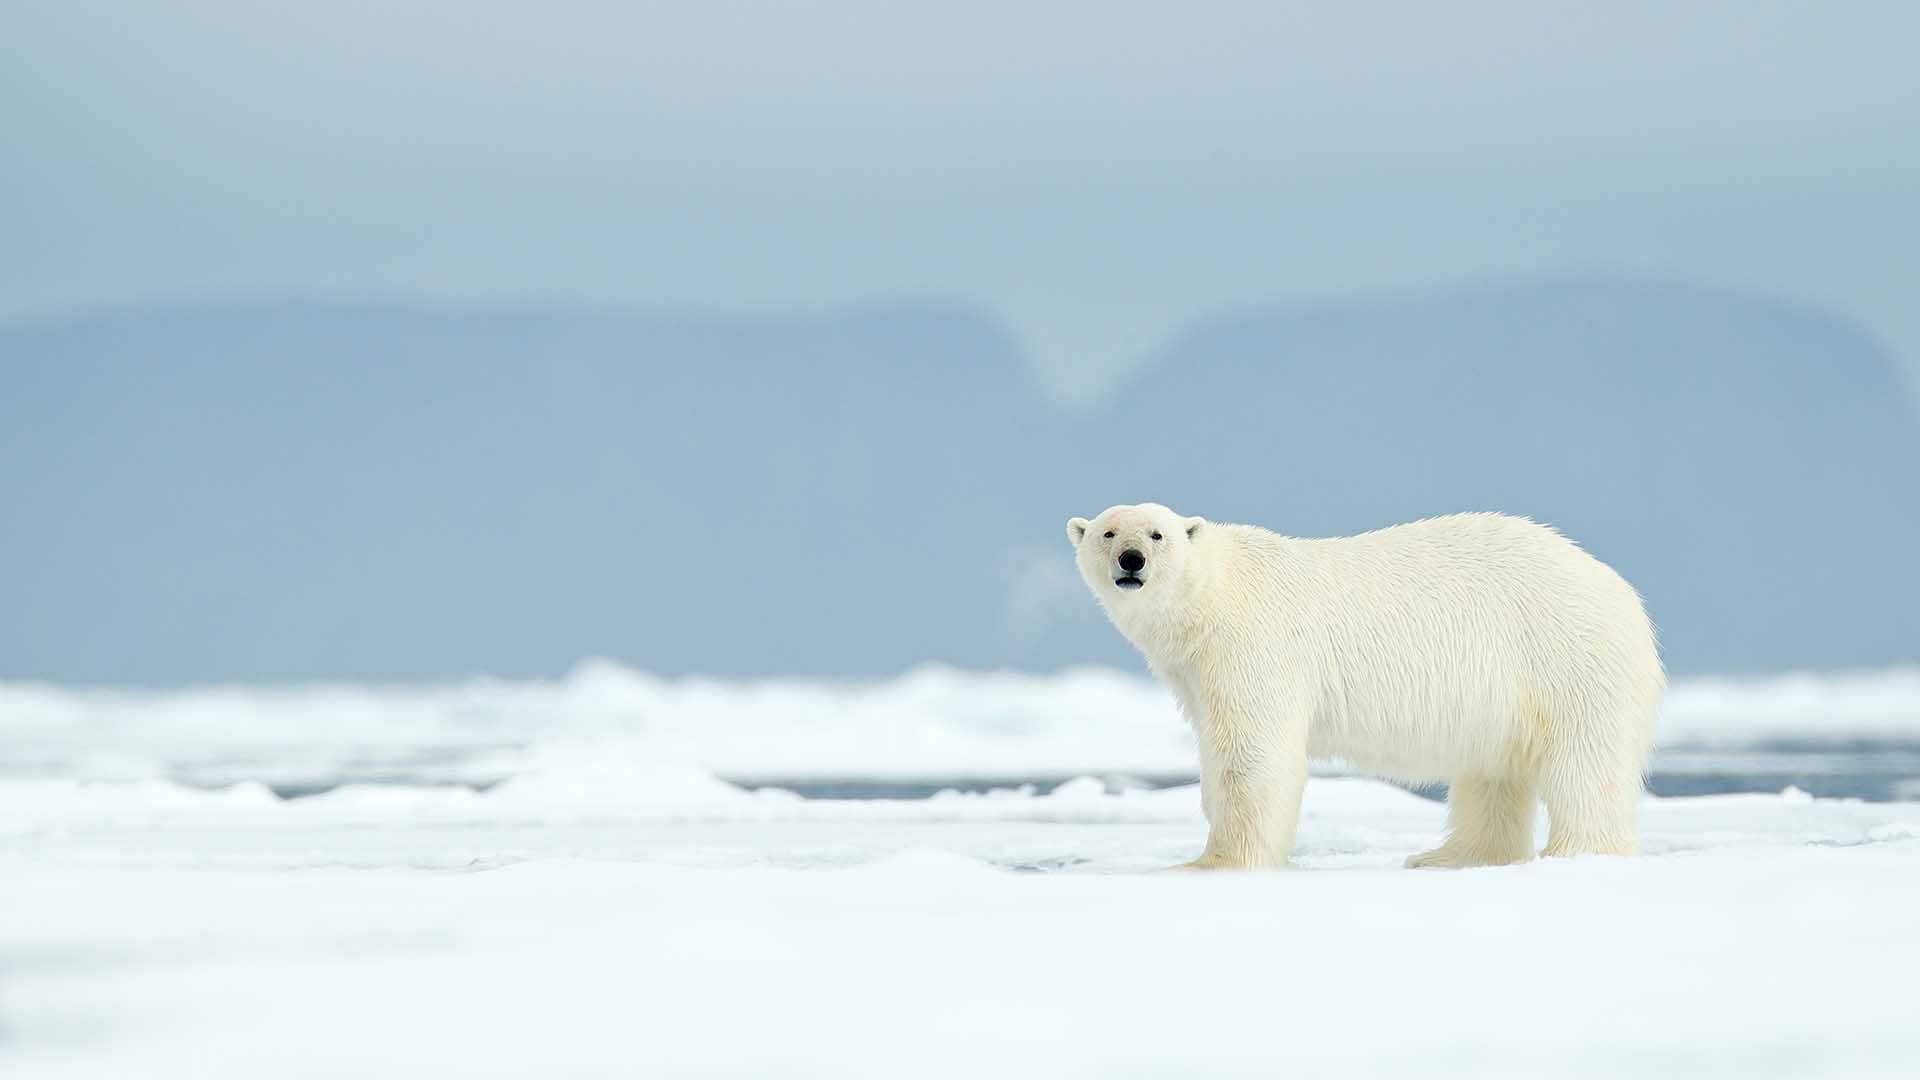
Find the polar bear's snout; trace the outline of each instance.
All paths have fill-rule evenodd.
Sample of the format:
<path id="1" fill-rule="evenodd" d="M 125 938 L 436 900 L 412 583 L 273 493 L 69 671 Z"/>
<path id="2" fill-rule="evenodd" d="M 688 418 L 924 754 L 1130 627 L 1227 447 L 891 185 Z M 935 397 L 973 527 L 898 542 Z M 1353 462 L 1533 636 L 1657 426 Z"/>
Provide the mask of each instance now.
<path id="1" fill-rule="evenodd" d="M 1158 503 L 1111 507 L 1092 521 L 1077 516 L 1067 522 L 1067 537 L 1076 549 L 1076 562 L 1084 581 L 1104 603 L 1115 600 L 1118 594 L 1136 592 L 1152 581 L 1159 581 L 1155 592 L 1175 588 L 1182 579 L 1186 553 L 1203 522 L 1201 518 L 1183 518 Z"/>

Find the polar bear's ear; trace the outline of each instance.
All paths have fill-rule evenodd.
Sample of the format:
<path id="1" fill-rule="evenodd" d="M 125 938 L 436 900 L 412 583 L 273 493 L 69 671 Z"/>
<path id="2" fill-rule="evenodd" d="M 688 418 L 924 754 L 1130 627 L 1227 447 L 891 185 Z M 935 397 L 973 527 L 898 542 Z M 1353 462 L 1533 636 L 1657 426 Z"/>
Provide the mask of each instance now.
<path id="1" fill-rule="evenodd" d="M 1207 523 L 1203 517 L 1190 517 L 1185 520 L 1186 533 L 1189 539 L 1194 538 L 1199 530 Z"/>
<path id="2" fill-rule="evenodd" d="M 1076 517 L 1072 517 L 1067 524 L 1067 534 L 1072 544 L 1077 547 L 1083 538 L 1089 525 L 1087 519 Z"/>

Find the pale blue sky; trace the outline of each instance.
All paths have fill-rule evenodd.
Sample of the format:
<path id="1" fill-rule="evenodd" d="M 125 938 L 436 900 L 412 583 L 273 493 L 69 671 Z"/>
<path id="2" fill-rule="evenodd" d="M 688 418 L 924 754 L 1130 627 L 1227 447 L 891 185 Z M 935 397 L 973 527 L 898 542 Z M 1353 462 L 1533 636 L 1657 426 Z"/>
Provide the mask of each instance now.
<path id="1" fill-rule="evenodd" d="M 1920 355 L 1920 89 L 1920 8 L 1908 3 L 1300 4 L 741 4 L 419 2 L 306 5 L 204 0 L 154 5 L 25 1 L 9 4 L 0 41 L 0 320 L 162 299 L 321 293 L 466 300 L 584 300 L 645 308 L 800 311 L 907 295 L 976 305 L 1005 322 L 1056 389 L 1090 395 L 1103 374 L 1140 363 L 1193 320 L 1251 305 L 1562 271 L 1620 271 L 1772 293 L 1857 319 L 1890 342 L 1910 369 Z"/>

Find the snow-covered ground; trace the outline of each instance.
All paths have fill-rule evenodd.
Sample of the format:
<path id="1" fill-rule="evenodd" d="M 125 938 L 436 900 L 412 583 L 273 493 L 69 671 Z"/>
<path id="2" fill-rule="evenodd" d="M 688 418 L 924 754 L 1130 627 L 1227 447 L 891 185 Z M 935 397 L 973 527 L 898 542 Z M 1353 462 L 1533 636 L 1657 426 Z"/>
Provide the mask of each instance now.
<path id="1" fill-rule="evenodd" d="M 1920 803 L 1822 800 L 1789 793 L 1647 800 L 1643 858 L 1560 861 L 1465 872 L 1404 872 L 1399 860 L 1438 839 L 1443 807 L 1373 780 L 1323 776 L 1310 784 L 1297 871 L 1256 876 L 1148 873 L 1194 855 L 1204 835 L 1196 791 L 1084 779 L 1052 791 L 838 802 L 735 788 L 715 776 L 1184 772 L 1192 752 L 1164 697 L 1133 676 L 988 677 L 933 670 L 872 687 L 675 683 L 595 664 L 554 685 L 483 683 L 438 689 L 208 690 L 162 696 L 0 685 L 0 1077 L 386 1076 L 1559 1075 L 1911 1076 L 1920 1073 Z M 1665 736 L 1730 747 L 1777 739 L 1912 739 L 1920 734 L 1920 674 L 1678 686 Z M 343 787 L 303 799 L 279 799 L 262 781 Z"/>

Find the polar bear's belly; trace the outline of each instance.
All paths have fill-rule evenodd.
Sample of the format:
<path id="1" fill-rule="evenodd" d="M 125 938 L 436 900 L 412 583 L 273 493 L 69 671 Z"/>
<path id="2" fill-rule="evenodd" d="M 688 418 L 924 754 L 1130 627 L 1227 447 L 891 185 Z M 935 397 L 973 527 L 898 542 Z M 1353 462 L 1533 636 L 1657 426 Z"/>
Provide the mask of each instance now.
<path id="1" fill-rule="evenodd" d="M 1343 760 L 1363 770 L 1410 781 L 1444 780 L 1459 775 L 1502 770 L 1525 740 L 1515 703 L 1486 694 L 1438 694 L 1439 700 L 1359 700 L 1319 710 L 1310 722 L 1308 748 L 1310 757 Z"/>

